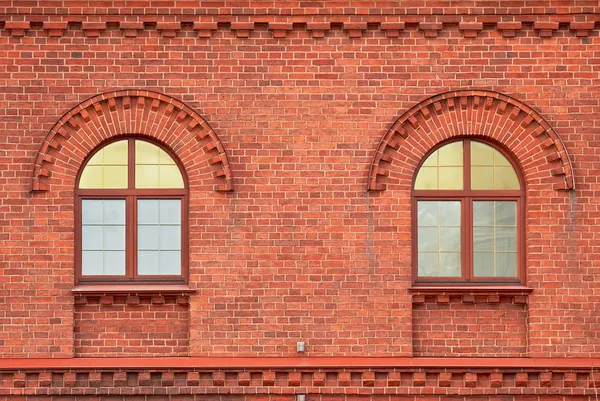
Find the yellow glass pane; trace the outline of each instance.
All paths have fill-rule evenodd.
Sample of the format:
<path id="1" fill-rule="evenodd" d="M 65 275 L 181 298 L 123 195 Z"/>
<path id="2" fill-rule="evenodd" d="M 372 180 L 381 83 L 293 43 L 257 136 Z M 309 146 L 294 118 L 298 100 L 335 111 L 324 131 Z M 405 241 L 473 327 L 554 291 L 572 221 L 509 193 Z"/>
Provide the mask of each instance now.
<path id="1" fill-rule="evenodd" d="M 502 153 L 496 150 L 494 150 L 494 164 L 497 166 L 508 166 L 512 167 L 511 163 L 508 160 Z"/>
<path id="2" fill-rule="evenodd" d="M 429 156 L 422 165 L 423 166 L 437 166 L 438 164 L 438 150 L 437 150 Z"/>
<path id="3" fill-rule="evenodd" d="M 518 190 L 520 187 L 518 179 L 516 173 L 512 167 L 495 167 L 494 172 L 494 189 L 505 190 Z"/>
<path id="4" fill-rule="evenodd" d="M 127 165 L 128 157 L 128 142 L 125 140 L 109 144 L 102 149 L 104 161 L 103 162 L 104 165 Z"/>
<path id="5" fill-rule="evenodd" d="M 415 190 L 428 190 L 437 189 L 438 185 L 437 172 L 437 167 L 421 167 L 417 175 L 415 183 Z"/>
<path id="6" fill-rule="evenodd" d="M 135 175 L 136 179 L 135 183 L 136 188 L 159 188 L 159 165 L 136 165 Z"/>
<path id="7" fill-rule="evenodd" d="M 103 188 L 103 167 L 101 166 L 88 165 L 84 169 L 81 176 L 79 183 L 79 188 L 87 189 L 92 188 Z"/>
<path id="8" fill-rule="evenodd" d="M 145 141 L 137 140 L 135 143 L 135 149 L 136 165 L 145 164 L 154 165 L 159 164 L 159 154 L 160 148 L 157 146 Z"/>
<path id="9" fill-rule="evenodd" d="M 104 164 L 103 163 L 103 149 L 101 149 L 88 161 L 87 166 L 92 166 L 96 165 L 96 166 Z"/>
<path id="10" fill-rule="evenodd" d="M 471 189 L 478 190 L 487 190 L 494 189 L 494 167 L 490 166 L 473 166 L 471 169 Z"/>
<path id="11" fill-rule="evenodd" d="M 439 190 L 463 190 L 463 167 L 439 167 Z"/>
<path id="12" fill-rule="evenodd" d="M 127 188 L 128 184 L 128 177 L 127 166 L 103 166 L 103 173 L 104 175 L 103 180 L 103 184 L 102 188 L 107 188 L 120 189 Z"/>
<path id="13" fill-rule="evenodd" d="M 174 165 L 176 164 L 169 154 L 162 149 L 159 148 L 159 164 L 164 165 Z"/>
<path id="14" fill-rule="evenodd" d="M 471 165 L 494 165 L 494 154 L 498 152 L 490 146 L 479 142 L 471 141 Z"/>
<path id="15" fill-rule="evenodd" d="M 453 142 L 443 146 L 438 150 L 439 154 L 439 166 L 463 166 L 463 141 L 458 142 Z"/>
<path id="16" fill-rule="evenodd" d="M 159 168 L 159 188 L 183 188 L 184 186 L 182 177 L 178 167 L 175 165 L 161 165 Z"/>

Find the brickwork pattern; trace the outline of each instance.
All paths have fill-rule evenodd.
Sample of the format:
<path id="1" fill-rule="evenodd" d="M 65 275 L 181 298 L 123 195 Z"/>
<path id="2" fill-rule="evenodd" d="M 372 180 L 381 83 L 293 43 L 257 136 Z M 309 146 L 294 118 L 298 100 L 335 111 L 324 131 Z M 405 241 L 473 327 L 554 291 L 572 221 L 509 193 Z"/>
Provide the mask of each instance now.
<path id="1" fill-rule="evenodd" d="M 458 357 L 465 356 L 492 357 L 527 357 L 527 304 L 523 302 L 527 297 L 501 296 L 454 296 L 415 296 L 420 299 L 413 299 L 413 356 L 429 356 Z"/>
<path id="2" fill-rule="evenodd" d="M 77 297 L 75 301 L 74 322 L 74 353 L 76 357 L 116 357 L 139 356 L 188 356 L 189 347 L 189 318 L 188 297 L 157 296 L 123 296 Z"/>

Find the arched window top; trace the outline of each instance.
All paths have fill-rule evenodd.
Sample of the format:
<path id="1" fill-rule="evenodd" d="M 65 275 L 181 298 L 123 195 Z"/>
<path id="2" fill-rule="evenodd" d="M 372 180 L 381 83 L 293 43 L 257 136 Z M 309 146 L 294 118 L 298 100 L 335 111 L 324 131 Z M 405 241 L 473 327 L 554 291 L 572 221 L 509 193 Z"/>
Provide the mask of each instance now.
<path id="1" fill-rule="evenodd" d="M 472 140 L 461 140 L 448 143 L 438 148 L 429 155 L 423 162 L 417 173 L 414 186 L 414 190 L 456 190 L 461 191 L 500 190 L 517 191 L 521 189 L 519 177 L 513 165 L 501 151 L 483 142 Z"/>
<path id="2" fill-rule="evenodd" d="M 181 189 L 185 186 L 182 174 L 175 160 L 162 148 L 152 143 L 142 139 L 124 139 L 106 145 L 97 150 L 84 166 L 79 181 L 78 189 Z"/>
<path id="3" fill-rule="evenodd" d="M 524 237 L 523 232 L 524 200 L 523 184 L 515 166 L 501 150 L 481 141 L 466 138 L 444 144 L 434 149 L 422 162 L 415 177 L 413 195 L 413 212 L 415 216 L 413 261 L 415 282 L 494 283 L 522 283 L 524 278 Z"/>

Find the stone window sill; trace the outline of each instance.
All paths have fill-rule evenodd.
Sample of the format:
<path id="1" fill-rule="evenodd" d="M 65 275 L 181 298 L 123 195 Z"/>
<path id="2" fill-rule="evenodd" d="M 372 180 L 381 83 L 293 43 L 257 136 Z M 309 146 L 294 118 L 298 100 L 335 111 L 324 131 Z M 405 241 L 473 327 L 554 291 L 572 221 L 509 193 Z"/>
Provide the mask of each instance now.
<path id="1" fill-rule="evenodd" d="M 175 296 L 179 295 L 186 296 L 194 293 L 197 291 L 184 284 L 175 285 L 171 284 L 87 284 L 85 285 L 76 285 L 71 291 L 74 295 L 81 296 L 125 295 L 153 295 L 162 296 L 160 295 Z"/>

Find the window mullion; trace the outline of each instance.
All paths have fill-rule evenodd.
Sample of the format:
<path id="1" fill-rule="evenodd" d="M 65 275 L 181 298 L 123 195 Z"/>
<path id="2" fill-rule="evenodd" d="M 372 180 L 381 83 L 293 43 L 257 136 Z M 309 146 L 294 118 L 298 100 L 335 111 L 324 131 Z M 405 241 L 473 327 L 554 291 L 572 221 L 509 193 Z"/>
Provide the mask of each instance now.
<path id="1" fill-rule="evenodd" d="M 136 214 L 135 201 L 135 196 L 127 196 L 127 226 L 126 230 L 127 234 L 126 256 L 127 262 L 127 277 L 133 279 L 136 277 L 135 271 L 136 267 L 136 251 L 135 247 L 136 241 L 135 242 L 136 231 L 135 227 L 136 223 L 135 212 Z"/>
<path id="2" fill-rule="evenodd" d="M 463 200 L 463 217 L 462 221 L 463 227 L 463 243 L 461 248 L 463 253 L 463 278 L 468 281 L 472 280 L 472 263 L 473 241 L 472 208 L 472 199 L 466 196 Z"/>

